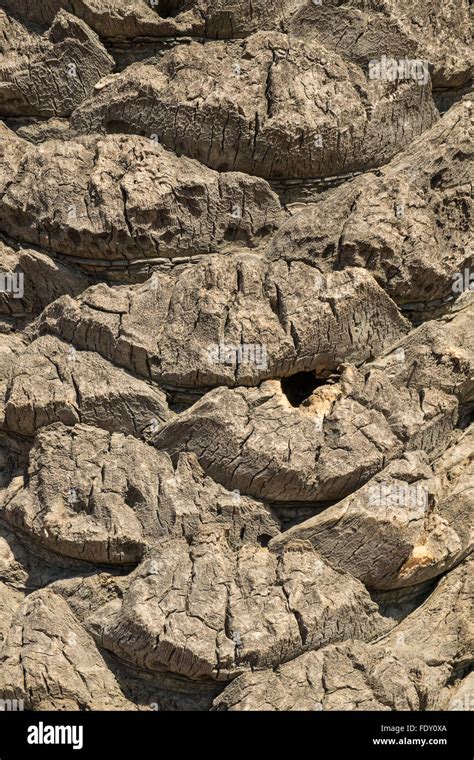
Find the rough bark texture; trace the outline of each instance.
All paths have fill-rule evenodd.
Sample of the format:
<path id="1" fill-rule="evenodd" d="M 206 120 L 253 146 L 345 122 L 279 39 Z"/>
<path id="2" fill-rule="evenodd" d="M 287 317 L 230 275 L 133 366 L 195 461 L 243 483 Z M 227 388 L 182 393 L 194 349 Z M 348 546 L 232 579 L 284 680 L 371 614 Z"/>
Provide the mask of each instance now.
<path id="1" fill-rule="evenodd" d="M 72 428 L 58 423 L 41 430 L 35 439 L 26 476 L 13 479 L 4 496 L 3 513 L 8 522 L 29 534 L 33 539 L 61 554 L 93 563 L 116 564 L 130 564 L 138 562 L 147 548 L 153 547 L 162 536 L 176 536 L 188 539 L 204 524 L 224 525 L 230 545 L 237 548 L 242 542 L 267 543 L 279 530 L 279 524 L 265 505 L 248 498 L 227 491 L 205 476 L 193 456 L 182 454 L 175 470 L 169 456 L 131 437 L 80 424 Z"/>
<path id="2" fill-rule="evenodd" d="M 28 710 L 262 711 L 473 710 L 472 566 L 474 491 L 474 262 L 472 246 L 472 96 L 467 92 L 472 60 L 468 0 L 207 0 L 0 0 L 0 711 L 18 703 Z"/>
<path id="3" fill-rule="evenodd" d="M 279 33 L 260 32 L 231 47 L 225 43 L 191 44 L 186 47 L 179 46 L 165 54 L 156 64 L 133 64 L 122 73 L 97 83 L 95 95 L 77 109 L 71 121 L 73 127 L 80 131 L 130 132 L 148 136 L 155 134 L 165 147 L 187 155 L 221 171 L 236 170 L 273 178 L 319 177 L 363 170 L 382 164 L 434 122 L 436 113 L 431 100 L 429 82 L 423 86 L 411 80 L 393 83 L 369 80 L 360 68 L 347 62 L 323 46 Z"/>
<path id="4" fill-rule="evenodd" d="M 270 242 L 269 256 L 289 261 L 300 260 L 313 264 L 323 273 L 347 267 L 359 266 L 368 269 L 387 292 L 400 305 L 418 305 L 425 309 L 433 302 L 452 297 L 453 276 L 472 261 L 472 214 L 473 104 L 471 100 L 461 100 L 435 125 L 381 170 L 379 174 L 364 175 L 330 193 L 316 204 L 303 209 L 286 222 Z"/>
<path id="5" fill-rule="evenodd" d="M 355 493 L 318 515 L 290 529 L 270 542 L 270 550 L 276 550 L 296 539 L 308 542 L 325 558 L 335 566 L 348 571 L 370 588 L 384 589 L 416 584 L 445 572 L 465 557 L 472 549 L 471 513 L 474 507 L 473 426 L 461 436 L 459 443 L 454 444 L 429 467 L 426 455 L 418 451 L 407 453 L 400 459 L 394 461 Z"/>
<path id="6" fill-rule="evenodd" d="M 37 116 L 42 117 L 69 116 L 77 105 L 92 92 L 95 84 L 112 71 L 114 63 L 96 35 L 80 20 L 62 10 L 56 15 L 48 32 L 43 35 L 30 34 L 19 24 L 11 21 L 0 8 L 0 34 L 5 38 L 0 65 L 0 115 L 5 116 Z"/>
<path id="7" fill-rule="evenodd" d="M 272 667 L 303 652 L 343 638 L 372 639 L 391 625 L 381 617 L 364 587 L 348 575 L 338 573 L 320 559 L 312 549 L 298 544 L 290 546 L 278 555 L 265 548 L 249 544 L 234 552 L 229 546 L 221 531 L 205 530 L 195 534 L 190 544 L 182 539 L 164 541 L 126 581 L 121 600 L 117 599 L 98 609 L 86 622 L 100 644 L 122 659 L 149 670 L 166 668 L 192 679 L 207 678 L 226 680 L 246 670 Z M 203 602 L 207 613 L 202 617 Z"/>
<path id="8" fill-rule="evenodd" d="M 16 135 L 6 133 L 4 150 L 9 151 L 8 139 L 17 147 L 19 162 L 2 171 L 1 232 L 65 255 L 85 259 L 126 262 L 149 257 L 168 258 L 206 253 L 239 241 L 251 248 L 276 228 L 282 214 L 278 199 L 265 181 L 234 172 L 220 174 L 185 158 L 178 158 L 150 139 L 118 135 L 101 139 L 95 136 L 78 142 L 54 140 L 33 146 L 26 142 L 19 144 Z M 57 187 L 60 181 L 63 191 L 58 199 Z"/>
<path id="9" fill-rule="evenodd" d="M 349 641 L 306 654 L 280 666 L 277 672 L 244 674 L 232 682 L 214 702 L 215 709 L 246 710 L 403 710 L 440 709 L 439 688 L 446 683 L 446 674 L 468 667 L 472 649 L 472 563 L 466 563 L 441 581 L 439 587 L 425 603 L 379 642 L 372 644 Z"/>
<path id="10" fill-rule="evenodd" d="M 164 424 L 154 437 L 154 444 L 174 455 L 183 450 L 195 453 L 206 472 L 227 487 L 261 498 L 284 502 L 325 502 L 339 499 L 356 489 L 404 450 L 421 448 L 432 456 L 438 452 L 458 415 L 458 399 L 435 387 L 414 389 L 396 385 L 380 370 L 359 371 L 348 365 L 339 381 L 317 388 L 305 405 L 298 408 L 291 407 L 278 381 L 266 381 L 256 389 L 215 389 L 175 419 Z"/>
<path id="11" fill-rule="evenodd" d="M 78 352 L 72 347 L 47 335 L 31 343 L 12 368 L 7 383 L 0 425 L 13 432 L 26 436 L 33 436 L 38 429 L 56 422 L 73 425 L 79 422 L 91 423 L 111 431 L 121 430 L 125 433 L 140 436 L 145 428 L 158 426 L 171 416 L 163 392 L 111 365 L 93 352 Z"/>
<path id="12" fill-rule="evenodd" d="M 311 39 L 316 35 L 324 45 L 364 67 L 373 59 L 380 59 L 383 55 L 401 59 L 406 57 L 424 60 L 429 63 L 433 84 L 437 88 L 462 86 L 472 74 L 474 59 L 471 47 L 472 39 L 468 0 L 433 0 L 429 4 L 415 0 L 351 0 L 344 2 L 325 0 L 319 5 L 311 2 L 305 3 L 294 13 L 288 26 L 289 31 Z"/>
<path id="13" fill-rule="evenodd" d="M 327 274 L 326 288 L 321 289 L 318 274 L 310 267 L 301 263 L 269 262 L 264 257 L 245 254 L 231 256 L 213 256 L 188 268 L 175 268 L 170 274 L 158 272 L 142 285 L 115 288 L 99 285 L 86 290 L 77 300 L 67 296 L 59 299 L 43 311 L 38 324 L 39 333 L 51 333 L 81 348 L 96 351 L 106 358 L 138 374 L 170 387 L 204 389 L 217 385 L 257 385 L 263 379 L 314 370 L 319 374 L 331 373 L 345 360 L 360 362 L 375 356 L 408 331 L 408 324 L 400 315 L 394 304 L 365 272 L 356 269 Z M 236 356 L 229 350 L 234 346 L 255 346 L 247 355 Z"/>

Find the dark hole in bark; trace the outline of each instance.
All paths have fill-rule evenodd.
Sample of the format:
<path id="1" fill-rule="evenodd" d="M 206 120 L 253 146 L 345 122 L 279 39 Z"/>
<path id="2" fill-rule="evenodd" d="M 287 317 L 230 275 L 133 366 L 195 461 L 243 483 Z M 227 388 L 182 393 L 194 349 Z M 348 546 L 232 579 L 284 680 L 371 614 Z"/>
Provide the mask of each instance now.
<path id="1" fill-rule="evenodd" d="M 125 503 L 132 509 L 136 508 L 144 502 L 143 494 L 136 488 L 130 484 L 127 490 L 125 497 Z"/>
<path id="2" fill-rule="evenodd" d="M 327 383 L 327 379 L 317 378 L 313 372 L 300 372 L 286 378 L 282 378 L 281 383 L 282 390 L 285 395 L 292 406 L 297 407 L 301 405 L 303 401 L 310 397 L 315 389 Z"/>
<path id="3" fill-rule="evenodd" d="M 184 0 L 181 2 L 176 2 L 176 0 L 155 0 L 155 2 L 150 2 L 150 4 L 157 12 L 161 18 L 170 18 L 175 17 L 181 13 L 184 8 L 185 4 Z"/>
<path id="4" fill-rule="evenodd" d="M 268 534 L 262 534 L 258 535 L 257 540 L 260 546 L 265 547 L 267 547 L 272 537 Z"/>
<path id="5" fill-rule="evenodd" d="M 133 126 L 126 122 L 118 120 L 110 119 L 106 121 L 104 127 L 105 131 L 109 134 L 133 134 L 142 136 L 146 136 L 144 130 L 136 130 Z"/>

